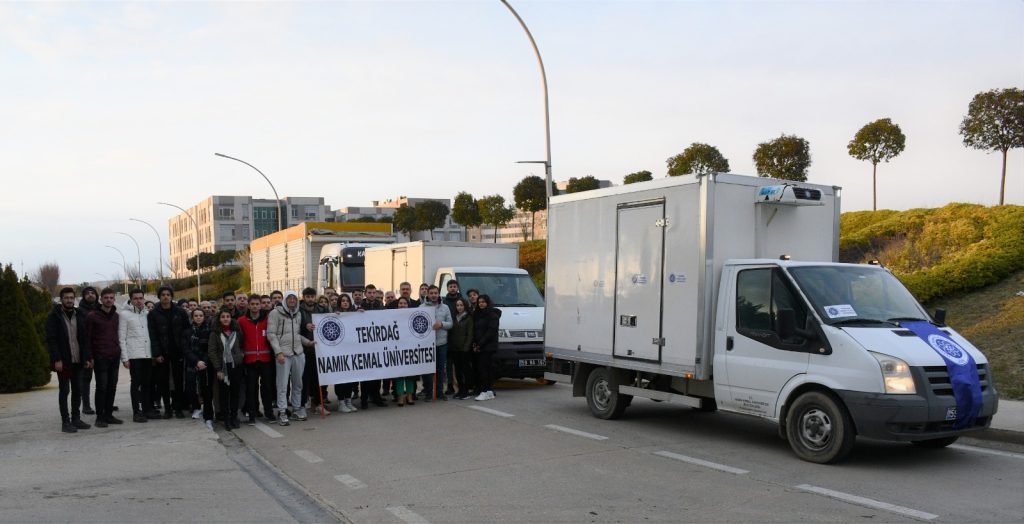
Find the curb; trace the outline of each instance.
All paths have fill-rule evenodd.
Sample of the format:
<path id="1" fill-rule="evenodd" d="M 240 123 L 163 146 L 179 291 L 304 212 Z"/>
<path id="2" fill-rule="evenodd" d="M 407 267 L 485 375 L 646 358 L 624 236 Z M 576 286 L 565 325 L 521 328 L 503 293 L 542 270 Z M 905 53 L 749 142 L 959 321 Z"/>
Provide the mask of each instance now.
<path id="1" fill-rule="evenodd" d="M 989 428 L 984 430 L 963 435 L 966 439 L 967 438 L 1013 444 L 1020 445 L 1024 445 L 1024 432 L 1001 429 Z"/>

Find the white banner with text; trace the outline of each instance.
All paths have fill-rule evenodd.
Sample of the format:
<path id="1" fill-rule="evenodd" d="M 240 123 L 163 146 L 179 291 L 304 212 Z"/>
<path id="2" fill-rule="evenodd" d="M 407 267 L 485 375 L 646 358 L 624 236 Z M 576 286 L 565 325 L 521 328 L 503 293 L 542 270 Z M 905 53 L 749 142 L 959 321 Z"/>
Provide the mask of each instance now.
<path id="1" fill-rule="evenodd" d="M 412 308 L 359 312 L 318 314 L 313 315 L 317 370 L 320 384 L 325 385 L 428 374 L 435 371 L 435 350 L 434 311 L 427 308 Z"/>

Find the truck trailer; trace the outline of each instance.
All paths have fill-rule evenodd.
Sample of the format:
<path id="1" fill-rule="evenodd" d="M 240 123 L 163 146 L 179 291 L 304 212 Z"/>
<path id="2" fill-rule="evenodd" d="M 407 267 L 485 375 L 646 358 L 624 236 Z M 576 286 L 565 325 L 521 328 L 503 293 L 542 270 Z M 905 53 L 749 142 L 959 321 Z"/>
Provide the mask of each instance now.
<path id="1" fill-rule="evenodd" d="M 501 310 L 498 350 L 494 357 L 495 377 L 530 378 L 542 378 L 546 368 L 543 343 L 544 337 L 544 301 L 527 271 L 518 268 L 518 245 L 451 242 L 418 241 L 367 248 L 365 252 L 366 280 L 381 289 L 398 291 L 401 282 L 409 282 L 415 290 L 422 283 L 438 285 L 444 297 L 448 281 L 457 280 L 463 294 L 474 288 L 491 297 L 492 305 Z"/>
<path id="2" fill-rule="evenodd" d="M 727 174 L 684 176 L 554 197 L 549 208 L 546 292 L 546 351 L 551 360 L 547 379 L 571 382 L 573 396 L 584 396 L 594 417 L 619 418 L 635 396 L 673 402 L 708 411 L 722 410 L 771 420 L 799 458 L 823 464 L 841 460 L 851 449 L 857 436 L 942 448 L 963 434 L 988 428 L 998 402 L 986 357 L 945 323 L 943 310 L 931 316 L 890 271 L 877 264 L 838 264 L 840 187 Z"/>
<path id="3" fill-rule="evenodd" d="M 345 245 L 354 247 L 392 243 L 396 240 L 390 223 L 326 222 L 304 222 L 297 225 L 251 241 L 250 246 L 251 268 L 251 289 L 253 293 L 268 294 L 273 290 L 294 290 L 298 292 L 307 287 L 316 288 L 319 295 L 327 287 L 338 287 L 334 284 L 347 283 L 349 288 L 361 286 L 361 282 L 353 283 L 362 276 L 361 260 L 357 262 L 351 256 L 347 267 L 341 257 Z M 349 254 L 358 254 L 350 249 Z M 347 280 L 345 273 L 347 269 L 349 273 Z"/>

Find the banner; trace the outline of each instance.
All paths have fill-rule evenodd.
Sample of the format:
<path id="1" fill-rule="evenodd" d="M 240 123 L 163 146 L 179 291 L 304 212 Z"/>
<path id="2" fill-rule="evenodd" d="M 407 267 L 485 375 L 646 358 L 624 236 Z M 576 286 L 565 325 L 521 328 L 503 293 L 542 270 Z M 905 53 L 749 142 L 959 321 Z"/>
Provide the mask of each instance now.
<path id="1" fill-rule="evenodd" d="M 956 406 L 952 413 L 947 410 L 946 420 L 955 420 L 953 428 L 958 429 L 972 426 L 981 410 L 983 402 L 979 375 L 976 363 L 971 355 L 947 335 L 927 321 L 904 321 L 899 324 L 914 333 L 945 360 Z"/>
<path id="2" fill-rule="evenodd" d="M 325 385 L 428 374 L 435 372 L 435 350 L 434 311 L 427 308 L 400 309 L 312 315 L 316 348 L 316 365 L 320 384 Z"/>

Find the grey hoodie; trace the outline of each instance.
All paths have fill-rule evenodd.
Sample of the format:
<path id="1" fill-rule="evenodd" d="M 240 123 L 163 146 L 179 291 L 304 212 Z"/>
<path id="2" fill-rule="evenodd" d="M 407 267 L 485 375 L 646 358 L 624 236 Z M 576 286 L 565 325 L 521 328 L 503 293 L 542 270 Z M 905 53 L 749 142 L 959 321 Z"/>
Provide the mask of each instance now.
<path id="1" fill-rule="evenodd" d="M 302 321 L 302 315 L 298 302 L 293 310 L 286 307 L 289 296 L 299 297 L 294 291 L 287 291 L 282 302 L 271 311 L 268 318 L 267 337 L 271 347 L 275 354 L 283 354 L 287 356 L 302 355 L 304 345 L 314 343 L 301 335 Z"/>

